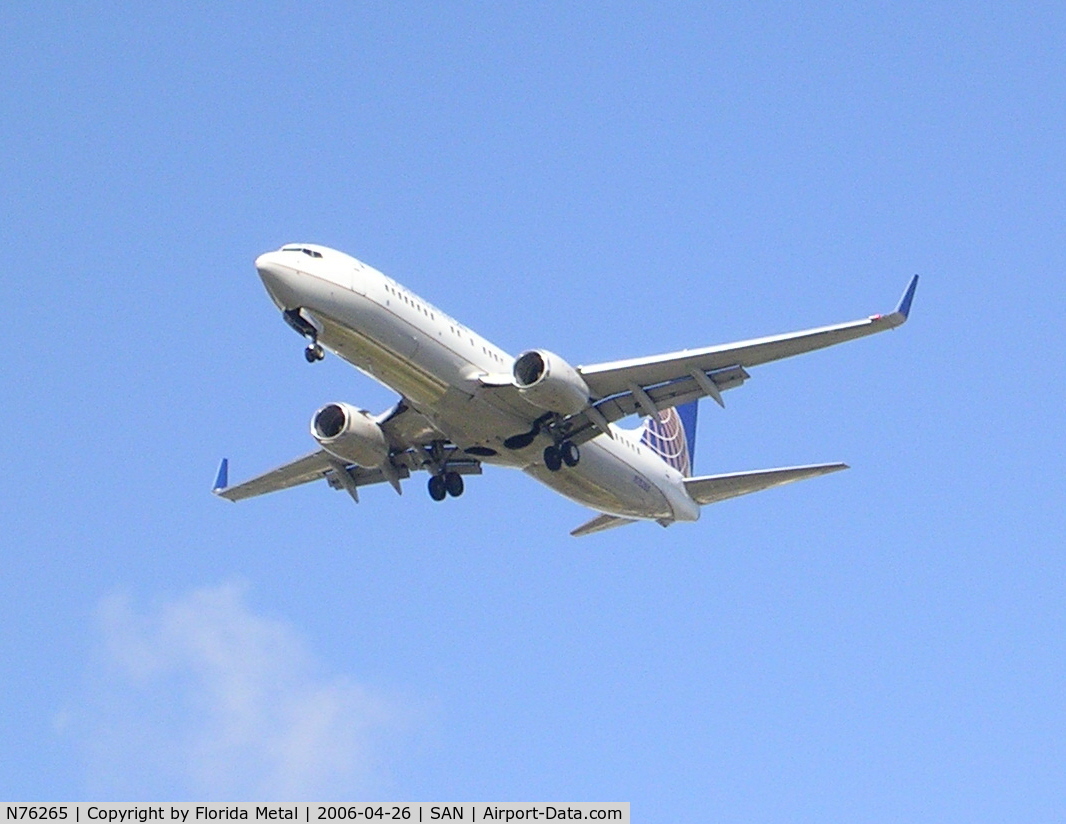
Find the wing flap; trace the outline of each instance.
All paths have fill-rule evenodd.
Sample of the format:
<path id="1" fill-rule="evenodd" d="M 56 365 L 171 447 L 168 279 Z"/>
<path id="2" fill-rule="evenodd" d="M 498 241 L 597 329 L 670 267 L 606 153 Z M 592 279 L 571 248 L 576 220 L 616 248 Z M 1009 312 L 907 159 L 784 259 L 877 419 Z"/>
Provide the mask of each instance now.
<path id="1" fill-rule="evenodd" d="M 685 479 L 684 484 L 687 492 L 698 504 L 706 505 L 805 479 L 827 474 L 849 468 L 847 464 L 841 463 L 822 464 L 733 473 Z"/>
<path id="2" fill-rule="evenodd" d="M 702 380 L 695 376 L 686 377 L 641 390 L 658 412 L 710 395 L 704 384 L 710 384 L 718 393 L 742 385 L 750 376 L 742 367 L 735 366 L 702 375 Z M 604 432 L 605 424 L 612 423 L 634 414 L 647 415 L 651 413 L 632 390 L 631 390 L 592 404 L 589 408 L 566 419 L 566 437 L 579 445 L 584 443 Z"/>
<path id="3" fill-rule="evenodd" d="M 661 384 L 642 389 L 654 406 L 659 411 L 707 396 L 708 394 L 695 377 L 684 377 Z M 646 409 L 634 392 L 630 391 L 611 397 L 594 405 L 608 422 L 614 422 L 633 414 L 650 414 L 651 410 Z M 709 373 L 706 376 L 720 392 L 742 385 L 750 376 L 742 367 L 735 366 Z"/>

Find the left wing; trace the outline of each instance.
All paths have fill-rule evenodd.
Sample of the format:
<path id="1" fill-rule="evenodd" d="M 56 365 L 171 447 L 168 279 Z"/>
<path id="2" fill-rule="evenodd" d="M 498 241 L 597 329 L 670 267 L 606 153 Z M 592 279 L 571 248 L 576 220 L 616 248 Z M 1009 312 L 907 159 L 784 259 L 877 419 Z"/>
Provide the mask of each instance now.
<path id="1" fill-rule="evenodd" d="M 874 315 L 862 320 L 758 339 L 649 357 L 578 367 L 578 371 L 592 391 L 594 397 L 603 398 L 631 390 L 632 386 L 645 387 L 685 378 L 699 379 L 692 373 L 708 373 L 731 367 L 749 367 L 823 348 L 897 327 L 906 322 L 918 280 L 916 274 L 911 280 L 895 311 L 887 315 Z"/>
<path id="2" fill-rule="evenodd" d="M 894 311 L 886 315 L 874 315 L 862 320 L 729 344 L 648 357 L 576 367 L 593 395 L 589 407 L 557 424 L 565 436 L 580 444 L 602 433 L 611 435 L 607 425 L 632 414 L 653 415 L 664 409 L 708 396 L 724 407 L 721 392 L 742 385 L 750 376 L 745 368 L 830 346 L 898 327 L 907 321 L 918 280 L 915 274 Z"/>

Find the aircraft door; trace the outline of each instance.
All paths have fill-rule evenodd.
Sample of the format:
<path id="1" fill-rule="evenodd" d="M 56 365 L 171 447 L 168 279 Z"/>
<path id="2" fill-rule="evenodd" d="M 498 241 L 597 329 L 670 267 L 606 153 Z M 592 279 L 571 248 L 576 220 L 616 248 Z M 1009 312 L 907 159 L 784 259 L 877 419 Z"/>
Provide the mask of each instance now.
<path id="1" fill-rule="evenodd" d="M 366 283 L 369 273 L 366 266 L 359 261 L 355 261 L 348 269 L 349 277 L 349 287 L 358 294 L 365 296 L 367 292 Z"/>
<path id="2" fill-rule="evenodd" d="M 353 279 L 351 266 L 344 262 L 340 261 L 335 261 L 331 263 L 329 274 L 329 280 L 343 289 L 351 289 Z"/>

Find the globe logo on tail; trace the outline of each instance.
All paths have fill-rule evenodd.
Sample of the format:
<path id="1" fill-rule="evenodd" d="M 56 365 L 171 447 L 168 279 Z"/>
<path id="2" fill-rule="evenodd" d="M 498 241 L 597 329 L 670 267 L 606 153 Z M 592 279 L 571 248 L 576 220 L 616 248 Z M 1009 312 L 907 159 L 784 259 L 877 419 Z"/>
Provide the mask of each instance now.
<path id="1" fill-rule="evenodd" d="M 675 408 L 670 408 L 659 412 L 657 416 L 648 417 L 641 442 L 655 452 L 669 465 L 677 470 L 685 477 L 691 476 L 691 458 L 689 452 L 688 442 L 683 424 Z"/>

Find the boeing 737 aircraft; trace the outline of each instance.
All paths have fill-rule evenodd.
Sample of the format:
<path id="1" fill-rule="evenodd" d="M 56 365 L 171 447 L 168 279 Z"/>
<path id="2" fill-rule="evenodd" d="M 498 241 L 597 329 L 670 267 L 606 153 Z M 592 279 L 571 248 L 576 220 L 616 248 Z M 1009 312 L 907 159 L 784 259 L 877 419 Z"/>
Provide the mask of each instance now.
<path id="1" fill-rule="evenodd" d="M 330 351 L 401 395 L 395 406 L 377 415 L 343 402 L 328 403 L 313 414 L 309 428 L 320 449 L 250 480 L 228 487 L 228 460 L 222 459 L 213 492 L 231 502 L 321 479 L 358 501 L 359 487 L 386 482 L 401 494 L 401 482 L 418 470 L 427 470 L 429 496 L 438 501 L 463 494 L 464 476 L 481 474 L 483 463 L 519 469 L 563 495 L 600 513 L 570 533 L 579 536 L 646 519 L 664 525 L 699 519 L 701 505 L 848 468 L 844 463 L 831 463 L 696 477 L 691 474 L 698 400 L 706 395 L 724 407 L 722 393 L 746 382 L 750 367 L 901 326 L 907 319 L 918 279 L 915 275 L 894 312 L 847 323 L 730 344 L 586 366 L 572 366 L 555 353 L 534 349 L 513 357 L 375 269 L 344 253 L 313 244 L 292 244 L 260 256 L 254 263 L 268 292 L 290 327 L 309 340 L 304 357 L 312 364 Z M 616 422 L 633 414 L 648 418 L 637 430 L 619 427 Z"/>

